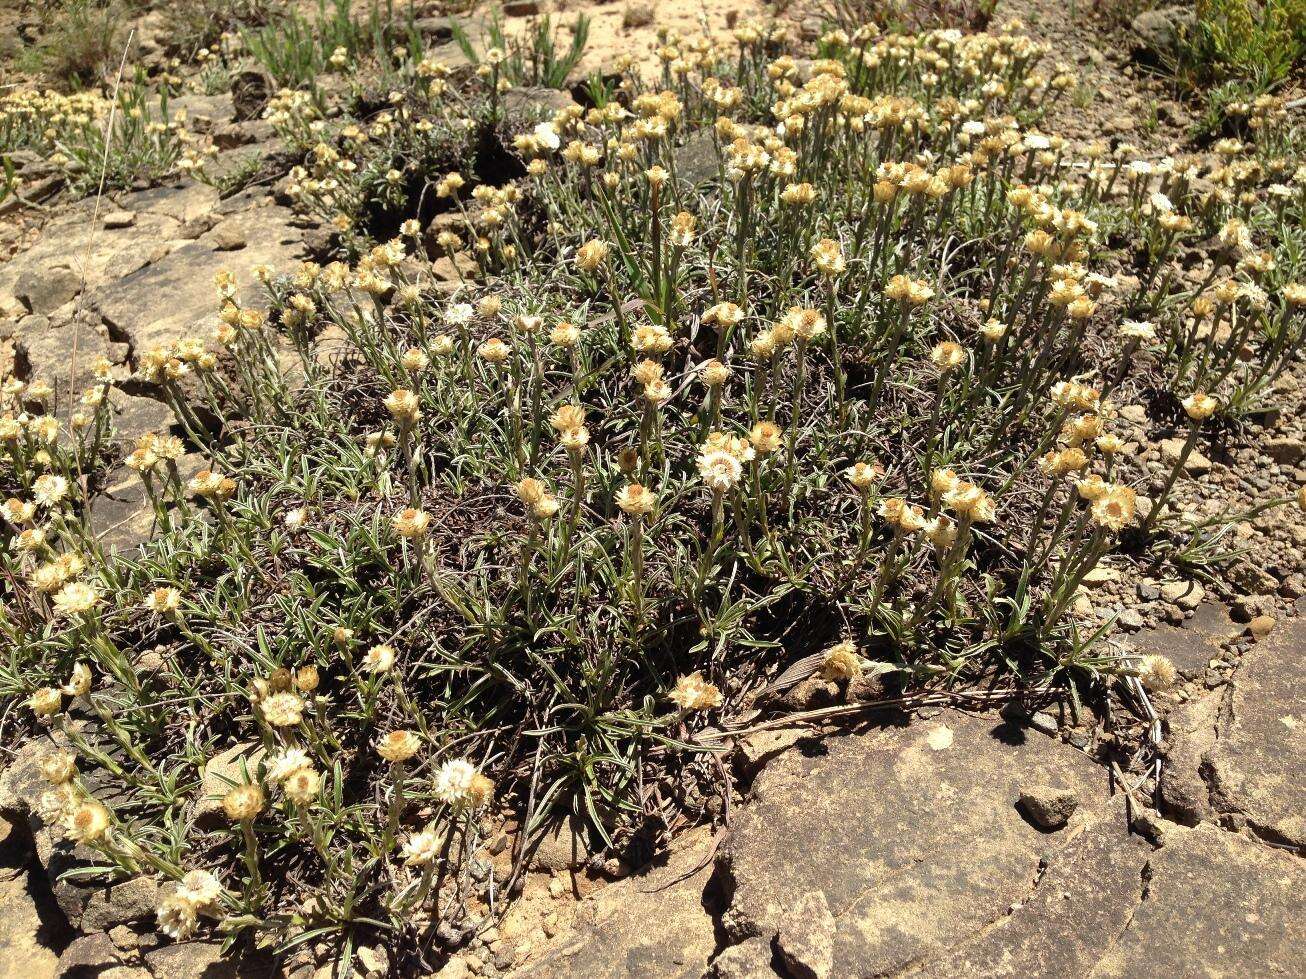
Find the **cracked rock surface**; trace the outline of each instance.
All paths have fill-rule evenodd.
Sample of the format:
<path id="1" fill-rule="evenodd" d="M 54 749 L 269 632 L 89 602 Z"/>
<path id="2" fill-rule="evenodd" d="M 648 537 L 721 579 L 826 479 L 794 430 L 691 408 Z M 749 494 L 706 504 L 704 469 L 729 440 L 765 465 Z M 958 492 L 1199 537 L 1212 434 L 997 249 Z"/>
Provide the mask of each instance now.
<path id="1" fill-rule="evenodd" d="M 1306 875 L 1300 856 L 1225 819 L 1225 826 L 1199 817 L 1190 828 L 1147 811 L 1148 837 L 1132 832 L 1124 794 L 1109 795 L 1104 768 L 1068 744 L 993 716 L 944 711 L 929 719 L 883 716 L 860 734 L 807 739 L 765 761 L 722 846 L 701 834 L 663 865 L 598 892 L 589 925 L 521 975 L 690 976 L 793 979 L 797 976 L 971 976 L 1124 977 L 1306 974 L 1306 925 L 1298 912 Z M 1268 820 L 1299 788 L 1293 747 L 1256 724 L 1254 709 L 1244 721 L 1214 729 L 1203 756 L 1227 768 L 1230 797 Z M 1276 702 L 1271 688 L 1291 694 L 1291 672 L 1282 663 L 1301 651 L 1265 644 L 1245 664 L 1226 700 L 1252 697 L 1276 718 L 1290 716 L 1294 701 Z M 1023 810 L 1022 794 L 1054 790 L 1075 794 L 1079 802 L 1063 827 L 1049 830 Z"/>
<path id="2" fill-rule="evenodd" d="M 1301 693 L 1306 677 L 1306 620 L 1292 620 L 1246 652 L 1238 670 L 1222 692 L 1184 706 L 1171 717 L 1171 749 L 1160 787 L 1167 814 L 1187 824 L 1217 818 L 1236 828 L 1244 825 L 1264 839 L 1302 849 L 1306 841 L 1306 751 L 1301 738 L 1306 719 Z"/>

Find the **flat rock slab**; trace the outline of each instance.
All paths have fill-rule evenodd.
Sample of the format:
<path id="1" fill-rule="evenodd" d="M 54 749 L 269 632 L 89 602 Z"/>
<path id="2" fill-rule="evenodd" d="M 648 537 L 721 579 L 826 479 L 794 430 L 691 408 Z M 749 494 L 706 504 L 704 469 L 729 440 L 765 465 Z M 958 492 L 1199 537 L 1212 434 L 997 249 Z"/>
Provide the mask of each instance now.
<path id="1" fill-rule="evenodd" d="M 1204 758 L 1214 806 L 1218 811 L 1244 817 L 1256 832 L 1275 841 L 1306 848 L 1306 714 L 1303 692 L 1306 687 L 1306 620 L 1297 619 L 1282 625 L 1265 640 L 1249 649 L 1230 682 L 1217 727 L 1216 739 Z"/>
<path id="2" fill-rule="evenodd" d="M 668 858 L 598 892 L 577 911 L 587 920 L 570 940 L 515 976 L 524 979 L 568 979 L 578 975 L 591 979 L 625 979 L 629 977 L 657 977 L 661 979 L 701 979 L 716 948 L 715 919 L 705 906 L 705 894 L 712 871 L 712 839 L 706 832 L 696 831 L 681 839 Z"/>
<path id="3" fill-rule="evenodd" d="M 266 206 L 230 215 L 223 222 L 224 238 L 241 239 L 246 243 L 236 250 L 218 250 L 230 243 L 207 236 L 178 247 L 162 259 L 95 291 L 90 298 L 109 325 L 130 339 L 138 356 L 154 347 L 166 345 L 185 337 L 208 336 L 216 325 L 217 301 L 214 280 L 218 272 L 225 269 L 235 273 L 244 303 L 259 306 L 262 291 L 253 274 L 254 267 L 265 264 L 283 272 L 302 256 L 303 231 L 291 225 L 293 214 L 280 206 Z"/>
<path id="4" fill-rule="evenodd" d="M 1192 617 L 1186 620 L 1181 627 L 1162 626 L 1140 632 L 1133 638 L 1133 644 L 1139 653 L 1145 655 L 1164 655 L 1172 661 L 1183 676 L 1190 679 L 1199 676 L 1220 653 L 1224 644 L 1241 633 L 1245 627 L 1232 622 L 1224 608 L 1212 602 L 1205 602 L 1197 607 Z"/>
<path id="5" fill-rule="evenodd" d="M 1167 843 L 1151 858 L 1144 897 L 1138 904 L 1120 938 L 1088 975 L 1140 979 L 1162 976 L 1306 976 L 1306 917 L 1301 914 L 1301 896 L 1306 885 L 1306 872 L 1299 857 L 1204 823 L 1196 829 L 1167 834 Z"/>
<path id="6" fill-rule="evenodd" d="M 1064 847 L 1108 801 L 1104 771 L 1082 753 L 1042 735 L 1013 727 L 995 716 L 975 717 L 950 710 L 931 720 L 883 728 L 859 736 L 832 738 L 811 751 L 786 753 L 764 769 L 754 784 L 754 796 L 734 825 L 727 859 L 734 893 L 723 923 L 735 939 L 776 936 L 793 901 L 813 890 L 822 892 L 836 921 L 833 976 L 884 975 L 937 955 L 997 920 L 1030 891 L 1044 857 Z M 1017 807 L 1021 791 L 1031 785 L 1053 785 L 1076 792 L 1080 806 L 1065 828 L 1050 833 L 1035 827 Z"/>
<path id="7" fill-rule="evenodd" d="M 24 865 L 14 866 L 6 859 L 0 861 L 0 975 L 37 979 L 51 979 L 57 974 L 58 956 L 49 945 L 52 937 L 39 909 L 36 897 L 32 890 L 33 876 Z M 10 843 L 0 844 L 0 850 L 14 849 Z"/>

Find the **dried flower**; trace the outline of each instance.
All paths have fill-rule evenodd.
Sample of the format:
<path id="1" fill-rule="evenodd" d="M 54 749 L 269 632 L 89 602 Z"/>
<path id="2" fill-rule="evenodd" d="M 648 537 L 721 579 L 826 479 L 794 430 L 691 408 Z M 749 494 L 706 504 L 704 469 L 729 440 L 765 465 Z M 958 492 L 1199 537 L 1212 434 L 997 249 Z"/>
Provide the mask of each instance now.
<path id="1" fill-rule="evenodd" d="M 1090 512 L 1093 523 L 1100 527 L 1117 532 L 1132 524 L 1135 518 L 1136 494 L 1134 490 L 1128 487 L 1115 485 L 1094 501 Z"/>
<path id="2" fill-rule="evenodd" d="M 622 488 L 616 495 L 616 503 L 621 510 L 630 516 L 641 517 L 649 515 L 655 510 L 657 503 L 657 495 L 639 483 L 632 483 Z"/>
<path id="3" fill-rule="evenodd" d="M 420 739 L 415 732 L 408 730 L 397 730 L 388 733 L 378 740 L 376 747 L 377 752 L 386 760 L 393 763 L 405 761 L 414 756 L 420 748 Z"/>
<path id="4" fill-rule="evenodd" d="M 1183 406 L 1188 417 L 1199 422 L 1212 416 L 1220 407 L 1219 399 L 1202 392 L 1195 392 L 1183 400 Z"/>
<path id="5" fill-rule="evenodd" d="M 265 797 L 261 788 L 253 784 L 243 784 L 230 789 L 225 795 L 222 801 L 224 812 L 231 821 L 239 823 L 253 821 L 259 814 L 265 805 Z"/>
<path id="6" fill-rule="evenodd" d="M 379 644 L 371 647 L 364 656 L 364 668 L 376 673 L 385 673 L 393 667 L 396 659 L 396 653 L 393 647 L 387 644 Z"/>
<path id="7" fill-rule="evenodd" d="M 1140 678 L 1147 689 L 1158 692 L 1163 692 L 1173 687 L 1176 683 L 1178 674 L 1174 663 L 1164 655 L 1153 654 L 1141 657 L 1139 668 Z"/>
<path id="8" fill-rule="evenodd" d="M 424 537 L 428 531 L 430 523 L 430 515 L 424 511 L 410 507 L 400 511 L 392 517 L 392 525 L 395 532 L 399 537 L 406 539 L 418 539 Z"/>
<path id="9" fill-rule="evenodd" d="M 742 475 L 742 466 L 738 457 L 727 451 L 710 449 L 700 453 L 697 458 L 697 468 L 705 484 L 715 493 L 723 493 L 735 488 Z"/>
<path id="10" fill-rule="evenodd" d="M 821 668 L 821 676 L 827 680 L 849 680 L 862 675 L 862 667 L 857 648 L 852 642 L 845 641 L 837 644 L 826 650 Z"/>
<path id="11" fill-rule="evenodd" d="M 700 671 L 689 675 L 680 677 L 669 697 L 675 703 L 684 711 L 702 711 L 720 707 L 723 701 L 721 692 L 715 685 L 705 680 Z"/>
<path id="12" fill-rule="evenodd" d="M 289 727 L 301 724 L 304 707 L 304 702 L 297 694 L 289 692 L 279 692 L 271 695 L 261 701 L 260 706 L 265 719 L 272 727 Z"/>
<path id="13" fill-rule="evenodd" d="M 176 893 L 163 898 L 155 912 L 160 932 L 177 941 L 183 941 L 193 936 L 198 926 L 198 918 L 195 904 Z"/>
<path id="14" fill-rule="evenodd" d="M 396 422 L 402 426 L 413 425 L 421 416 L 419 397 L 411 390 L 401 388 L 395 390 L 384 399 L 384 405 Z"/>
<path id="15" fill-rule="evenodd" d="M 71 836 L 83 845 L 97 842 L 104 838 L 112 822 L 111 814 L 105 806 L 95 801 L 87 801 L 76 807 L 69 817 L 67 827 Z"/>

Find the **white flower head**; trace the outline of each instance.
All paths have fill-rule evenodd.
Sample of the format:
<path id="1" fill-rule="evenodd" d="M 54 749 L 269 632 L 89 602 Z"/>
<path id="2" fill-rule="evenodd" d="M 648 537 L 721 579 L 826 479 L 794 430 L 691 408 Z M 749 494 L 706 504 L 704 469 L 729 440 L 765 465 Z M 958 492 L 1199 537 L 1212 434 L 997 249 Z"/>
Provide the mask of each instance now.
<path id="1" fill-rule="evenodd" d="M 559 149 L 561 142 L 559 135 L 552 122 L 542 122 L 534 128 L 533 135 L 539 145 L 552 151 Z"/>

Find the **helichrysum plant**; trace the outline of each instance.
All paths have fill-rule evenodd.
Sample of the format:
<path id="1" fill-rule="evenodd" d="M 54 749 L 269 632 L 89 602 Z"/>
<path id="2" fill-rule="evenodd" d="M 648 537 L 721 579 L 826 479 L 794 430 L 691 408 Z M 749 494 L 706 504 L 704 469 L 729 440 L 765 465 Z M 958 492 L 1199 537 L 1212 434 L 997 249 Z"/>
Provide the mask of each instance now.
<path id="1" fill-rule="evenodd" d="M 1119 675 L 1162 689 L 1166 665 L 1118 659 L 1081 641 L 1074 607 L 1080 584 L 1106 553 L 1159 546 L 1185 533 L 1174 499 L 1187 455 L 1214 429 L 1261 404 L 1302 346 L 1301 220 L 1306 171 L 1286 161 L 1283 103 L 1258 103 L 1257 143 L 1226 143 L 1213 171 L 1180 158 L 1146 162 L 1131 146 L 1074 145 L 1036 122 L 1074 83 L 1020 33 L 827 34 L 814 61 L 798 61 L 777 29 L 747 25 L 717 43 L 667 35 L 657 85 L 627 76 L 612 102 L 564 109 L 514 136 L 522 178 L 492 186 L 463 163 L 433 171 L 423 138 L 492 127 L 508 83 L 492 65 L 459 90 L 429 57 L 408 62 L 387 109 L 362 122 L 287 92 L 268 111 L 306 153 L 290 193 L 337 229 L 345 260 L 217 277 L 212 337 L 136 353 L 138 380 L 159 386 L 184 429 L 118 445 L 108 417 L 109 366 L 62 423 L 42 381 L 6 381 L 3 395 L 4 687 L 52 737 L 45 806 L 110 866 L 171 882 L 158 921 L 169 936 L 253 931 L 285 945 L 382 929 L 417 957 L 458 929 L 484 926 L 520 884 L 532 845 L 559 813 L 574 813 L 604 847 L 659 827 L 677 804 L 706 819 L 722 726 L 746 709 L 772 709 L 760 692 L 817 675 L 853 702 L 870 678 L 906 692 L 994 682 L 1022 691 L 1094 690 Z M 154 517 L 154 537 L 132 556 L 107 556 L 88 528 L 86 487 L 118 457 L 139 476 Z M 1185 447 L 1169 474 L 1155 482 L 1118 432 L 1117 406 L 1152 392 Z M 1174 257 L 1186 241 L 1218 239 L 1218 259 L 1200 281 L 1177 277 Z M 444 214 L 438 234 L 411 216 L 377 239 L 376 204 Z M 518 828 L 486 876 L 487 835 L 508 812 Z M 1127 275 L 1108 246 L 1108 231 L 1137 241 Z M 710 157 L 692 182 L 681 147 L 692 141 Z M 435 281 L 432 262 L 461 259 L 458 281 Z M 182 456 L 198 447 L 206 468 L 182 473 Z"/>

